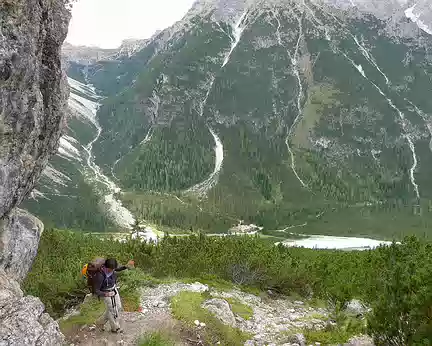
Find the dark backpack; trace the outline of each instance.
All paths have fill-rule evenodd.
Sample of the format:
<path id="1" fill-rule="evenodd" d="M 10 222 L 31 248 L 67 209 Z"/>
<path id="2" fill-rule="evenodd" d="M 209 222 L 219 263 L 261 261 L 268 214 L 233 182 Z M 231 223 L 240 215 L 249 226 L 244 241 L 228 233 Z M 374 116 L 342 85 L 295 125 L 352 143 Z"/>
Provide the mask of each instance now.
<path id="1" fill-rule="evenodd" d="M 85 273 L 86 278 L 87 276 L 87 285 L 91 293 L 94 293 L 93 286 L 93 280 L 97 274 L 98 272 L 102 272 L 101 270 L 102 266 L 106 263 L 104 258 L 96 258 L 91 262 L 86 265 L 87 267 Z"/>

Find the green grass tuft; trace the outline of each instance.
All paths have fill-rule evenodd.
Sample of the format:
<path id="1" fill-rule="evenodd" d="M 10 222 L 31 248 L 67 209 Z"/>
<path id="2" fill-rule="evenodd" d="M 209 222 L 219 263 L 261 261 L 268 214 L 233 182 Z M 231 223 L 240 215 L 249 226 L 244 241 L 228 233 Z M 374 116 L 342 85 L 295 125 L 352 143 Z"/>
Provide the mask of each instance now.
<path id="1" fill-rule="evenodd" d="M 238 299 L 234 298 L 229 298 L 225 299 L 230 305 L 232 312 L 245 320 L 250 320 L 253 316 L 253 309 L 249 306 L 240 302 Z"/>
<path id="2" fill-rule="evenodd" d="M 325 345 L 334 344 L 341 344 L 345 343 L 352 337 L 356 335 L 366 334 L 366 325 L 364 320 L 349 317 L 342 314 L 338 314 L 340 315 L 336 316 L 337 325 L 333 326 L 329 325 L 323 330 L 314 330 L 308 329 L 303 332 L 306 338 L 307 343 L 311 343 L 318 342 Z"/>
<path id="3" fill-rule="evenodd" d="M 327 321 L 328 319 L 328 317 L 322 314 L 316 313 L 312 313 L 314 314 L 307 315 L 304 317 L 299 319 L 302 321 L 307 321 L 318 320 Z"/>
<path id="4" fill-rule="evenodd" d="M 313 343 L 318 342 L 321 344 L 328 345 L 345 343 L 354 335 L 348 332 L 338 329 L 332 330 L 307 330 L 303 333 L 308 343 Z"/>
<path id="5" fill-rule="evenodd" d="M 138 346 L 174 346 L 175 344 L 170 338 L 166 336 L 159 332 L 155 332 L 145 336 L 141 338 L 141 339 L 138 344 Z"/>
<path id="6" fill-rule="evenodd" d="M 202 308 L 201 305 L 207 298 L 206 294 L 185 291 L 172 298 L 171 303 L 172 312 L 175 318 L 181 321 L 191 328 L 195 328 L 194 321 L 197 320 L 206 324 L 207 325 L 203 328 L 204 340 L 210 344 L 215 344 L 219 342 L 223 345 L 240 345 L 249 339 L 250 335 L 230 326 L 225 325 L 221 322 L 208 311 Z"/>
<path id="7" fill-rule="evenodd" d="M 129 312 L 138 311 L 140 304 L 140 290 L 142 287 L 154 285 L 159 283 L 159 281 L 153 278 L 139 269 L 133 269 L 122 272 L 119 276 L 120 284 L 120 293 L 124 310 Z"/>
<path id="8" fill-rule="evenodd" d="M 102 300 L 100 300 L 95 297 L 91 297 L 90 299 L 83 303 L 80 307 L 80 313 L 69 318 L 60 320 L 59 324 L 61 330 L 64 334 L 68 334 L 72 331 L 82 326 L 94 324 L 97 319 L 102 315 L 105 309 L 105 306 Z"/>

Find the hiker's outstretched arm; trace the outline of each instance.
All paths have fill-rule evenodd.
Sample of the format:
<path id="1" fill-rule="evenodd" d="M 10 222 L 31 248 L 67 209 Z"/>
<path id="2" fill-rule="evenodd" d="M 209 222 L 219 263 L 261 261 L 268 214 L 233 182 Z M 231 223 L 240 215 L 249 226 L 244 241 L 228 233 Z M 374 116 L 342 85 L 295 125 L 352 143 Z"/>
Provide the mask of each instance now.
<path id="1" fill-rule="evenodd" d="M 121 266 L 115 269 L 116 272 L 125 271 L 123 270 L 134 268 L 134 261 L 132 260 L 130 260 L 126 266 Z"/>
<path id="2" fill-rule="evenodd" d="M 123 271 L 129 268 L 126 266 L 122 266 L 115 269 L 116 273 L 117 272 Z"/>

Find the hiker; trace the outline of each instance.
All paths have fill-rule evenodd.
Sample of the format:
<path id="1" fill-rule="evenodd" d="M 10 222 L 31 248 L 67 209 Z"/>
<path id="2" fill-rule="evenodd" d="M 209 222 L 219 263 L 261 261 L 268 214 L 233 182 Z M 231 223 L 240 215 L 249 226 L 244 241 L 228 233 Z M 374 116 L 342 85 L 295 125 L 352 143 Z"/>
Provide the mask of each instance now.
<path id="1" fill-rule="evenodd" d="M 104 313 L 96 322 L 96 326 L 98 326 L 102 331 L 107 321 L 109 321 L 111 328 L 111 332 L 118 333 L 122 332 L 119 315 L 122 308 L 121 300 L 117 286 L 117 272 L 123 271 L 133 266 L 133 261 L 129 261 L 127 266 L 118 267 L 117 259 L 110 258 L 105 260 L 98 270 L 94 274 L 91 281 L 92 287 L 91 287 L 93 294 L 104 300 L 106 309 Z"/>

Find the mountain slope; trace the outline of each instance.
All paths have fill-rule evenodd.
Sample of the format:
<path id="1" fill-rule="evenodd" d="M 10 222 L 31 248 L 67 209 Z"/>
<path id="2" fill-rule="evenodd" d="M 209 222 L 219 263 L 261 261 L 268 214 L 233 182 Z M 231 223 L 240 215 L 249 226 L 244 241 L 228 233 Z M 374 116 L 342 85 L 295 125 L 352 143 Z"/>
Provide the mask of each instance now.
<path id="1" fill-rule="evenodd" d="M 432 122 L 432 104 L 427 92 L 430 88 L 432 37 L 409 21 L 405 12 L 410 6 L 394 1 L 382 2 L 260 1 L 198 1 L 182 21 L 153 37 L 142 50 L 131 56 L 87 67 L 87 79 L 106 96 L 97 114 L 103 131 L 94 148 L 97 162 L 107 174 L 113 174 L 127 193 L 124 198 L 137 216 L 167 225 L 224 231 L 240 218 L 273 229 L 304 225 L 300 230 L 306 233 L 381 234 L 392 236 L 405 232 L 425 232 L 429 224 L 429 206 L 432 192 L 429 184 Z"/>
<path id="2" fill-rule="evenodd" d="M 49 225 L 71 228 L 79 230 L 96 231 L 113 229 L 119 227 L 127 227 L 134 222 L 133 216 L 124 208 L 114 195 L 119 192 L 118 187 L 109 178 L 105 176 L 94 162 L 93 146 L 100 136 L 101 128 L 96 117 L 96 113 L 99 106 L 100 97 L 96 94 L 94 88 L 70 78 L 68 80 L 71 90 L 69 101 L 69 116 L 67 130 L 60 139 L 60 146 L 57 154 L 44 171 L 37 189 L 33 191 L 30 199 L 26 202 L 26 206 L 37 214 Z"/>

